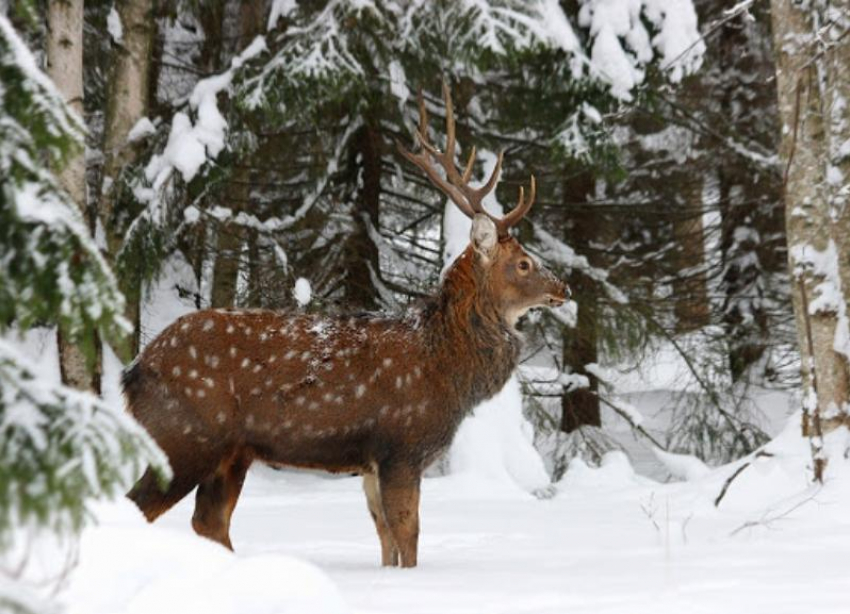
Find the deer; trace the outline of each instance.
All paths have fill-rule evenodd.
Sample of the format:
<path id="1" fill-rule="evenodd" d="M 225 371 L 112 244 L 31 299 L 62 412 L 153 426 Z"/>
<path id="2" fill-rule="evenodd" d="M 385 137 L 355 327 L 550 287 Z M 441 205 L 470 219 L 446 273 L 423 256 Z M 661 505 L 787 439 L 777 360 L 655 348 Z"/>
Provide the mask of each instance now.
<path id="1" fill-rule="evenodd" d="M 517 206 L 501 218 L 486 212 L 481 200 L 497 186 L 503 158 L 501 153 L 489 178 L 480 188 L 469 185 L 476 155 L 473 147 L 463 171 L 455 165 L 455 124 L 449 88 L 444 84 L 446 135 L 445 151 L 439 150 L 427 140 L 428 115 L 420 92 L 417 154 L 398 146 L 402 155 L 422 171 L 472 221 L 469 245 L 447 270 L 436 293 L 402 315 L 362 314 L 333 316 L 264 310 L 205 309 L 180 317 L 153 340 L 124 372 L 122 379 L 127 408 L 166 454 L 173 474 L 166 487 L 150 466 L 127 495 L 151 523 L 197 487 L 192 525 L 195 532 L 232 550 L 230 524 L 248 469 L 255 460 L 276 467 L 306 468 L 361 475 L 367 506 L 378 532 L 382 566 L 416 567 L 418 558 L 420 487 L 424 470 L 450 445 L 461 422 L 477 405 L 499 393 L 517 366 L 522 342 L 516 321 L 531 308 L 562 305 L 569 297 L 569 287 L 523 248 L 509 232 L 527 213 L 535 200 L 536 184 L 532 175 L 528 197 L 520 186 Z"/>

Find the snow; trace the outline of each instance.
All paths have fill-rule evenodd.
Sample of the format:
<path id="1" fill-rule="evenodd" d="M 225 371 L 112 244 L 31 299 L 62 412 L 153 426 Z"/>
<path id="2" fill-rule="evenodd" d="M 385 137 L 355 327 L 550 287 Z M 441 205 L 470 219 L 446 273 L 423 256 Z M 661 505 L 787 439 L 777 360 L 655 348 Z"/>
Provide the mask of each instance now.
<path id="1" fill-rule="evenodd" d="M 114 43 L 119 44 L 123 43 L 123 25 L 119 14 L 115 6 L 113 4 L 107 17 L 107 30 Z"/>
<path id="2" fill-rule="evenodd" d="M 84 532 L 80 546 L 80 560 L 70 589 L 65 597 L 69 614 L 136 614 L 179 611 L 188 614 L 284 614 L 288 613 L 341 614 L 349 611 L 332 582 L 315 566 L 284 555 L 259 553 L 252 556 L 235 556 L 218 545 L 185 533 L 147 524 L 133 504 L 125 500 L 102 506 L 99 511 L 101 524 Z"/>
<path id="3" fill-rule="evenodd" d="M 134 143 L 156 133 L 156 129 L 155 126 L 151 120 L 147 117 L 142 117 L 136 122 L 127 135 L 127 141 L 130 143 Z"/>
<path id="4" fill-rule="evenodd" d="M 291 13 L 295 11 L 297 7 L 297 0 L 274 0 L 270 10 L 270 14 L 267 25 L 267 30 L 273 30 L 276 26 L 279 19 L 288 17 Z"/>
<path id="5" fill-rule="evenodd" d="M 653 452 L 669 471 L 673 477 L 683 480 L 692 480 L 702 478 L 710 472 L 710 468 L 698 458 L 692 455 L 680 454 L 676 454 L 663 451 L 657 448 L 653 448 Z"/>
<path id="6" fill-rule="evenodd" d="M 772 456 L 745 459 L 752 463 L 733 480 L 719 506 L 713 505 L 723 485 L 744 460 L 711 471 L 688 482 L 659 483 L 636 474 L 623 453 L 609 453 L 597 469 L 575 461 L 549 498 L 542 500 L 483 477 L 450 476 L 423 481 L 420 566 L 412 571 L 379 567 L 379 545 L 358 477 L 329 478 L 314 474 L 255 468 L 250 471 L 231 527 L 236 555 L 194 536 L 190 528 L 191 496 L 151 527 L 142 526 L 125 503 L 107 505 L 100 513 L 101 526 L 86 530 L 80 549 L 81 563 L 62 596 L 72 614 L 176 611 L 237 612 L 273 612 L 452 613 L 519 612 L 546 614 L 716 614 L 826 614 L 846 611 L 846 560 L 850 553 L 850 526 L 845 513 L 850 501 L 850 466 L 835 453 L 845 450 L 850 439 L 844 429 L 826 438 L 833 455 L 823 487 L 811 485 L 809 442 L 799 436 L 798 414 L 766 449 Z M 314 600 L 300 610 L 286 609 L 295 590 Z"/>
<path id="7" fill-rule="evenodd" d="M 643 82 L 645 74 L 644 68 L 658 53 L 662 68 L 672 82 L 677 82 L 700 67 L 705 50 L 698 28 L 696 12 L 691 0 L 587 0 L 580 5 L 578 24 L 587 29 L 592 41 L 589 55 L 591 73 L 609 84 L 613 97 L 628 101 L 632 99 L 632 90 Z"/>
<path id="8" fill-rule="evenodd" d="M 462 422 L 449 452 L 449 466 L 452 474 L 470 477 L 475 481 L 493 481 L 530 492 L 546 487 L 550 480 L 542 459 L 533 444 L 533 429 L 522 413 L 522 396 L 518 380 L 515 375 L 508 382 L 501 392 L 475 409 L 473 415 Z"/>
<path id="9" fill-rule="evenodd" d="M 311 301 L 312 295 L 312 290 L 310 282 L 305 278 L 301 277 L 296 280 L 293 291 L 293 295 L 299 306 L 304 307 Z"/>
<path id="10" fill-rule="evenodd" d="M 215 159 L 225 147 L 227 124 L 217 105 L 217 96 L 229 88 L 236 70 L 266 49 L 265 39 L 259 35 L 245 50 L 232 60 L 230 68 L 225 72 L 202 80 L 197 83 L 189 98 L 189 106 L 196 116 L 194 122 L 186 112 L 175 113 L 166 146 L 163 152 L 152 157 L 145 170 L 146 177 L 155 190 L 161 189 L 174 169 L 180 172 L 184 181 L 188 182 L 192 180 L 209 158 Z"/>

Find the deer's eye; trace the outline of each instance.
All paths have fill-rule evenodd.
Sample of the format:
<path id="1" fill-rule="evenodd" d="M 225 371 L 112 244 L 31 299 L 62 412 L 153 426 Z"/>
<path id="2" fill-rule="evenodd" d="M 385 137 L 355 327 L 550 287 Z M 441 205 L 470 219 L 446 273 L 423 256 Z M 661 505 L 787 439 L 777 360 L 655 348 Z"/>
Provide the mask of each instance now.
<path id="1" fill-rule="evenodd" d="M 529 271 L 531 267 L 531 263 L 527 260 L 521 260 L 518 264 L 519 271 L 520 270 L 524 272 L 525 272 Z"/>

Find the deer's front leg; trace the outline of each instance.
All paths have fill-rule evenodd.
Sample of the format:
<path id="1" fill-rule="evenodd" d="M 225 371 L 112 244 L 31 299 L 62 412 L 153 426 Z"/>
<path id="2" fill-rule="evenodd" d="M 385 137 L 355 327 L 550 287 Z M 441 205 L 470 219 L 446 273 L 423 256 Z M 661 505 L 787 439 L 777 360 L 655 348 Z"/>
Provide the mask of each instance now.
<path id="1" fill-rule="evenodd" d="M 367 499 L 368 508 L 374 521 L 381 544 L 383 566 L 398 566 L 399 553 L 387 522 L 382 502 L 378 477 L 374 474 L 363 474 L 363 486 Z"/>
<path id="2" fill-rule="evenodd" d="M 401 567 L 416 567 L 417 557 L 419 530 L 419 507 L 421 472 L 412 468 L 395 465 L 389 465 L 380 467 L 379 476 L 379 491 L 387 523 L 399 554 Z"/>

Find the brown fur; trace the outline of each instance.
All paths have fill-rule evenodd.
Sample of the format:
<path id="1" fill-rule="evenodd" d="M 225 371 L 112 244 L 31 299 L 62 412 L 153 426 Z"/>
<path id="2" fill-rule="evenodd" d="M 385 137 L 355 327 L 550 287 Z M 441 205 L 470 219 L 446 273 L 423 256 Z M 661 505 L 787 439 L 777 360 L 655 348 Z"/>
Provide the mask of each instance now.
<path id="1" fill-rule="evenodd" d="M 247 470 L 254 459 L 274 465 L 363 473 L 368 505 L 381 540 L 383 565 L 415 566 L 417 561 L 419 488 L 422 472 L 451 442 L 457 427 L 470 410 L 502 388 L 517 364 L 520 344 L 507 314 L 566 298 L 566 286 L 534 262 L 531 272 L 518 274 L 517 261 L 529 258 L 514 239 L 499 242 L 491 255 L 484 257 L 470 246 L 447 273 L 439 294 L 403 317 L 369 316 L 331 317 L 258 311 L 206 310 L 182 317 L 155 339 L 125 374 L 125 392 L 130 410 L 169 457 L 175 477 L 164 492 L 149 469 L 129 494 L 151 522 L 198 486 L 193 526 L 197 532 L 230 548 L 229 523 Z"/>

